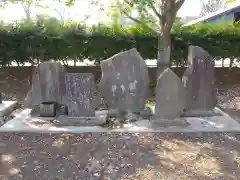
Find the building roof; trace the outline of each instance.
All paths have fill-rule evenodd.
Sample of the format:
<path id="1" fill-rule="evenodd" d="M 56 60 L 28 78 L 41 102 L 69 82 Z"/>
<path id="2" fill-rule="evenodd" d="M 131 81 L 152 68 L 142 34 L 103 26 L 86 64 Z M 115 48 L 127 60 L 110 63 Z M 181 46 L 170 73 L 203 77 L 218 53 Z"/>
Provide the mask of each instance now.
<path id="1" fill-rule="evenodd" d="M 219 10 L 215 12 L 211 13 L 207 15 L 194 20 L 187 23 L 182 26 L 188 26 L 201 22 L 208 20 L 210 20 L 214 18 L 223 14 L 225 14 L 235 10 L 239 8 L 240 8 L 240 3 L 238 4 L 236 4 L 233 6 Z"/>

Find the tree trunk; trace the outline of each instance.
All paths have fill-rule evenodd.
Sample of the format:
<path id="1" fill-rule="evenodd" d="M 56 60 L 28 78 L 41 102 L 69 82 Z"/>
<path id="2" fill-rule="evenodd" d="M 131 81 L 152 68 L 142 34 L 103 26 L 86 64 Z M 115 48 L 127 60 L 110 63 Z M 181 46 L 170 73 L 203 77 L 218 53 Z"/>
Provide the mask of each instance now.
<path id="1" fill-rule="evenodd" d="M 67 66 L 69 66 L 68 61 L 68 59 L 65 60 Z"/>
<path id="2" fill-rule="evenodd" d="M 232 68 L 234 61 L 235 58 L 234 57 L 230 58 L 230 60 L 229 67 Z"/>
<path id="3" fill-rule="evenodd" d="M 165 33 L 163 30 L 163 33 L 159 34 L 158 39 L 158 53 L 157 66 L 158 70 L 157 73 L 157 77 L 167 68 L 170 66 L 170 57 L 171 45 L 171 41 L 170 32 L 165 31 Z"/>
<path id="4" fill-rule="evenodd" d="M 41 64 L 40 63 L 40 59 L 39 58 L 35 59 L 37 60 L 37 65 Z"/>
<path id="5" fill-rule="evenodd" d="M 68 62 L 67 59 L 63 59 L 60 61 L 62 61 L 64 66 L 68 66 Z"/>
<path id="6" fill-rule="evenodd" d="M 17 60 L 16 63 L 17 61 L 17 66 L 20 67 L 20 64 Z"/>
<path id="7" fill-rule="evenodd" d="M 224 67 L 224 60 L 226 59 L 222 58 L 222 67 Z"/>
<path id="8" fill-rule="evenodd" d="M 181 64 L 180 67 L 184 68 L 186 64 L 186 63 L 183 58 L 180 63 Z"/>
<path id="9" fill-rule="evenodd" d="M 65 60 L 62 60 L 64 66 L 67 66 L 65 62 Z"/>
<path id="10" fill-rule="evenodd" d="M 26 20 L 29 21 L 31 20 L 31 15 L 30 10 L 31 4 L 28 4 L 28 2 L 22 2 L 22 6 L 24 10 L 26 16 Z"/>
<path id="11" fill-rule="evenodd" d="M 31 16 L 29 11 L 26 11 L 26 18 L 29 22 L 31 20 Z"/>

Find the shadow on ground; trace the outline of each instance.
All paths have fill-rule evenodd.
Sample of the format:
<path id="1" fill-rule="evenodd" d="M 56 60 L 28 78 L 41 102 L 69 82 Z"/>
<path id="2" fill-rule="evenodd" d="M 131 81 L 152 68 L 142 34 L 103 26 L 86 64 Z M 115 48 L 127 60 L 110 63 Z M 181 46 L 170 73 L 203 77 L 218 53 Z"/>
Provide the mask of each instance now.
<path id="1" fill-rule="evenodd" d="M 139 133 L 107 133 L 55 134 L 23 133 L 1 133 L 0 138 L 0 151 L 1 155 L 0 170 L 0 180 L 15 179 L 34 180 L 47 179 L 57 180 L 102 179 L 120 179 L 125 180 L 146 179 L 153 180 L 162 179 L 166 180 L 179 179 L 202 179 L 206 180 L 217 179 L 240 179 L 240 143 L 232 138 L 226 139 L 224 134 L 220 133 Z M 239 134 L 230 134 L 234 136 Z"/>

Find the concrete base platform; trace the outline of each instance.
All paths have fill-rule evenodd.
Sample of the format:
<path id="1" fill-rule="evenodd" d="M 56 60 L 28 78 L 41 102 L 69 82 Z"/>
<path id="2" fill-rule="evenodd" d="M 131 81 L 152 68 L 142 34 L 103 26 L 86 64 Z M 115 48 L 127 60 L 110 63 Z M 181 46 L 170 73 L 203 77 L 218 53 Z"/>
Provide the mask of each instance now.
<path id="1" fill-rule="evenodd" d="M 4 116 L 10 115 L 9 114 L 13 111 L 14 111 L 18 103 L 17 101 L 2 101 L 2 103 L 0 103 L 0 118 Z"/>
<path id="2" fill-rule="evenodd" d="M 97 126 L 102 125 L 106 123 L 106 119 L 103 119 L 95 117 L 70 117 L 65 115 L 61 115 L 61 116 L 57 118 L 57 119 L 53 121 L 54 125 L 62 127 L 63 126 Z"/>
<path id="3" fill-rule="evenodd" d="M 57 127 L 52 123 L 44 118 L 34 117 L 30 116 L 31 109 L 26 109 L 22 111 L 13 119 L 9 121 L 1 127 L 0 126 L 0 131 L 29 132 L 74 132 L 78 133 L 83 132 L 233 132 L 240 131 L 240 124 L 218 108 L 214 108 L 218 115 L 217 116 L 199 117 L 182 117 L 171 120 L 156 119 L 154 120 L 140 120 L 130 124 L 125 124 L 123 128 L 119 129 L 113 129 L 103 128 L 99 126 L 65 126 Z M 99 111 L 97 114 L 98 115 L 102 114 Z"/>
<path id="4" fill-rule="evenodd" d="M 222 116 L 221 112 L 219 112 L 218 108 L 216 108 L 210 111 L 196 110 L 189 111 L 187 112 L 183 112 L 180 116 L 181 117 L 207 117 L 218 116 Z"/>
<path id="5" fill-rule="evenodd" d="M 106 129 L 103 128 L 99 126 L 64 126 L 58 127 L 53 123 L 56 119 L 51 118 L 33 117 L 31 115 L 31 109 L 26 109 L 17 114 L 16 117 L 9 121 L 7 123 L 0 127 L 0 132 L 53 132 L 51 133 L 58 132 L 106 132 Z M 101 112 L 95 114 L 102 116 Z M 104 111 L 103 114 L 105 114 Z"/>

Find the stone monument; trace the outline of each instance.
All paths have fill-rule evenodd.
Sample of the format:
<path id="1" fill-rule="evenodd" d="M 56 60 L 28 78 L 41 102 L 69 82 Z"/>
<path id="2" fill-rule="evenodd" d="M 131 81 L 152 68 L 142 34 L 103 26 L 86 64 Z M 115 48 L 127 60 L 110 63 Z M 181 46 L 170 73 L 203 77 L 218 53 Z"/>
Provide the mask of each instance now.
<path id="1" fill-rule="evenodd" d="M 119 53 L 113 56 L 108 59 L 101 62 L 102 75 L 102 79 L 99 83 L 99 87 L 108 105 L 109 109 L 117 110 L 118 112 L 133 113 L 140 113 L 140 111 L 144 109 L 145 104 L 148 97 L 149 81 L 148 74 L 148 70 L 145 63 L 144 59 L 143 59 L 135 48 Z"/>
<path id="2" fill-rule="evenodd" d="M 214 69 L 215 63 L 213 57 L 207 52 L 203 49 L 201 47 L 195 46 L 190 46 L 189 48 L 188 63 L 188 67 L 184 73 L 182 80 L 186 89 L 186 109 L 187 111 L 196 110 L 213 110 L 216 105 L 217 101 L 215 85 L 215 74 Z"/>
<path id="3" fill-rule="evenodd" d="M 68 116 L 75 117 L 91 117 L 95 116 L 95 112 L 96 104 L 93 102 L 97 101 L 94 98 L 94 94 L 96 90 L 94 86 L 94 78 L 93 74 L 89 73 L 68 73 L 65 78 L 66 88 L 66 104 L 68 108 Z"/>
<path id="4" fill-rule="evenodd" d="M 56 122 L 56 124 L 61 125 L 69 126 L 78 125 L 84 126 L 85 125 L 98 125 L 106 122 L 103 119 L 102 121 L 96 118 L 95 114 L 95 110 L 100 103 L 100 97 L 99 99 L 97 95 L 96 97 L 95 95 L 97 91 L 95 84 L 94 78 L 93 74 L 89 73 L 67 73 L 65 77 L 66 89 L 66 102 L 68 114 L 66 117 L 66 115 L 60 116 Z"/>
<path id="5" fill-rule="evenodd" d="M 173 119 L 180 115 L 184 110 L 185 108 L 185 95 L 186 97 L 185 90 L 183 84 L 181 80 L 171 69 L 167 68 L 160 75 L 157 80 L 156 91 L 156 97 L 155 114 L 158 118 L 167 119 Z"/>
<path id="6" fill-rule="evenodd" d="M 43 63 L 42 63 L 37 67 L 33 70 L 32 79 L 32 85 L 30 90 L 27 95 L 26 100 L 26 106 L 32 108 L 38 106 L 40 106 L 40 116 L 55 116 L 56 112 L 56 105 L 59 104 L 64 104 L 64 97 L 66 92 L 64 79 L 66 72 L 65 68 L 60 64 L 62 63 L 50 62 L 45 62 Z"/>

